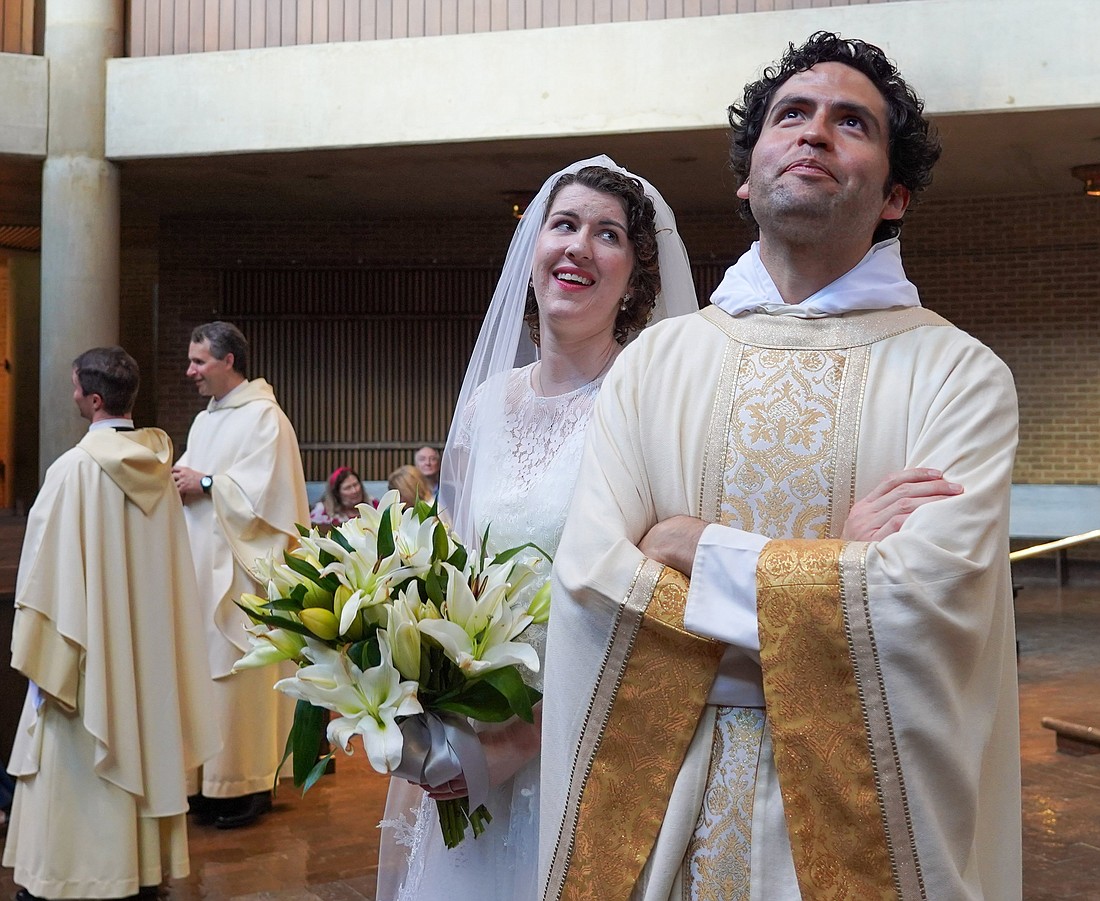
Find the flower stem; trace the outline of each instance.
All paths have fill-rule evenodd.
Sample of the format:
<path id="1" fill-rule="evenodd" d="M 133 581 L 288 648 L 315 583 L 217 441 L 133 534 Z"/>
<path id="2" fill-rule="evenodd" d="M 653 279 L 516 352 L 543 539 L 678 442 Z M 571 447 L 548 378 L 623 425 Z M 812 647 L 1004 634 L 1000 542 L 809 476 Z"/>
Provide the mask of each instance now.
<path id="1" fill-rule="evenodd" d="M 481 805 L 471 814 L 469 810 L 469 799 L 464 798 L 436 801 L 442 835 L 447 848 L 452 849 L 464 840 L 466 827 L 469 823 L 474 839 L 480 836 L 493 818 L 485 806 Z"/>

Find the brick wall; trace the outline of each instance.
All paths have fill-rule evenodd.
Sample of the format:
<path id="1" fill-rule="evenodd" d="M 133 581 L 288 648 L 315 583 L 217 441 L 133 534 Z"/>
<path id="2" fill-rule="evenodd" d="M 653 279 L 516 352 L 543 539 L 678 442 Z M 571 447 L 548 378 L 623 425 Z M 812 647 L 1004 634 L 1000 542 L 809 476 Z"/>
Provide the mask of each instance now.
<path id="1" fill-rule="evenodd" d="M 961 201 L 918 208 L 907 221 L 904 242 L 907 271 L 920 288 L 923 302 L 991 346 L 1009 364 L 1016 380 L 1020 409 L 1020 440 L 1014 476 L 1016 482 L 1100 483 L 1100 201 L 1081 195 L 1051 197 L 1038 196 Z"/>
<path id="2" fill-rule="evenodd" d="M 903 253 L 910 276 L 920 289 L 924 303 L 991 346 L 1010 365 L 1017 382 L 1021 414 L 1021 436 L 1015 481 L 1100 483 L 1100 200 L 1073 195 L 981 199 L 922 205 L 908 215 Z M 319 268 L 500 265 L 514 225 L 504 218 L 490 222 L 393 221 L 217 222 L 169 221 L 161 223 L 155 254 L 148 246 L 135 257 L 143 268 L 137 277 L 124 280 L 124 295 L 157 290 L 156 418 L 178 444 L 183 442 L 190 421 L 203 404 L 183 375 L 189 333 L 194 324 L 217 317 L 223 268 Z M 751 237 L 744 224 L 732 217 L 681 217 L 680 227 L 693 260 L 729 262 L 747 247 Z M 149 286 L 150 267 L 159 265 L 159 283 Z"/>

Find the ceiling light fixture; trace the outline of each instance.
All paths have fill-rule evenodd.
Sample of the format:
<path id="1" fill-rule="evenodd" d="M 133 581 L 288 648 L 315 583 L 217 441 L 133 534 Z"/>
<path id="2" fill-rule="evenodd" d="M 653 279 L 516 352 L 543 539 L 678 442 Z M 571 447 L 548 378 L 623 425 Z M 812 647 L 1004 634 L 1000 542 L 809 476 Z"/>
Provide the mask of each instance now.
<path id="1" fill-rule="evenodd" d="M 510 207 L 513 218 L 517 220 L 521 220 L 527 208 L 537 192 L 535 191 L 520 191 L 508 191 L 503 193 L 504 198 Z"/>
<path id="2" fill-rule="evenodd" d="M 1100 197 L 1100 163 L 1076 166 L 1071 169 L 1071 174 L 1084 183 L 1084 190 L 1087 195 L 1096 197 Z"/>

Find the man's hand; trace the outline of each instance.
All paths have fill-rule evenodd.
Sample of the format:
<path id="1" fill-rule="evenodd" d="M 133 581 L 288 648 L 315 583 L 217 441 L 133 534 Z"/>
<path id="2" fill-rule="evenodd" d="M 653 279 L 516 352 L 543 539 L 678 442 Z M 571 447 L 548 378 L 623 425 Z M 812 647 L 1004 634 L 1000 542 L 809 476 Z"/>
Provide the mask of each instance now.
<path id="1" fill-rule="evenodd" d="M 187 467 L 177 465 L 172 468 L 172 477 L 181 498 L 185 501 L 192 497 L 203 494 L 200 482 L 203 474 Z"/>
<path id="2" fill-rule="evenodd" d="M 964 493 L 961 485 L 947 481 L 939 470 L 927 468 L 906 469 L 889 475 L 871 492 L 852 507 L 842 533 L 843 539 L 863 541 L 879 540 L 897 532 L 912 512 L 925 504 Z"/>
<path id="3" fill-rule="evenodd" d="M 652 527 L 639 544 L 639 548 L 647 557 L 672 568 L 690 577 L 698 543 L 707 523 L 700 519 L 683 515 L 677 515 L 661 522 Z"/>

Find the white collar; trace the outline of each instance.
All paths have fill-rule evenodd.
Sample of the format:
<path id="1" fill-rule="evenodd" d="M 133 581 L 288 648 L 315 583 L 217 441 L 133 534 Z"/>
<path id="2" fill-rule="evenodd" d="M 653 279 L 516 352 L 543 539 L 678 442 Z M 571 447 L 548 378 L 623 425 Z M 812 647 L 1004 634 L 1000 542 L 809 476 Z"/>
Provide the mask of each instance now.
<path id="1" fill-rule="evenodd" d="M 117 418 L 104 419 L 91 423 L 88 428 L 88 432 L 109 428 L 133 430 L 135 427 L 132 419 L 124 417 L 115 417 Z"/>
<path id="2" fill-rule="evenodd" d="M 820 318 L 854 311 L 921 306 L 917 289 L 906 277 L 901 260 L 899 239 L 895 237 L 875 244 L 855 267 L 798 304 L 785 303 L 759 256 L 759 242 L 754 242 L 751 248 L 726 273 L 722 281 L 711 297 L 711 302 L 731 315 L 753 312 L 809 318 Z"/>

